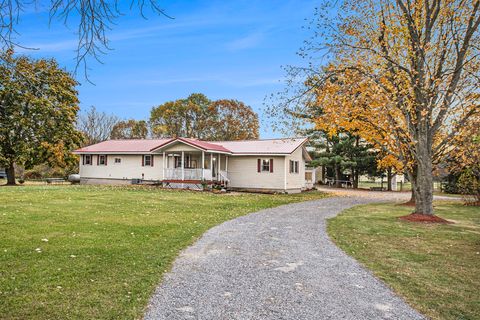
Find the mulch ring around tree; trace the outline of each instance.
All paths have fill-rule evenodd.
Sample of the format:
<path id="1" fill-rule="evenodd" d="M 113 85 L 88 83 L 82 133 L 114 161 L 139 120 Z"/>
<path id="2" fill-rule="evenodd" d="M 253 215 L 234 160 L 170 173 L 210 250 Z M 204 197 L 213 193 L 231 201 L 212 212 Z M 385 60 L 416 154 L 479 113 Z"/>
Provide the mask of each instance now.
<path id="1" fill-rule="evenodd" d="M 412 222 L 429 223 L 452 224 L 454 222 L 452 222 L 442 218 L 435 215 L 429 215 L 414 213 L 408 215 L 399 217 L 400 221 L 401 220 Z"/>

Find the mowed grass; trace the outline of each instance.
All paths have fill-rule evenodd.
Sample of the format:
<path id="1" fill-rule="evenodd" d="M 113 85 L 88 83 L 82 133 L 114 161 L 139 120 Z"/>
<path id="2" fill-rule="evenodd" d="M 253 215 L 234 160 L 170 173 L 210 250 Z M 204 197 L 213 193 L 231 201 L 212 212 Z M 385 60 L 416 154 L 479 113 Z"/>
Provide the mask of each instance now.
<path id="1" fill-rule="evenodd" d="M 328 221 L 328 232 L 336 244 L 371 270 L 408 301 L 411 305 L 424 314 L 433 319 L 480 319 L 480 207 L 464 207 L 460 202 L 454 203 L 439 202 L 435 204 L 437 215 L 455 222 L 449 225 L 423 224 L 399 221 L 397 217 L 411 213 L 412 208 L 390 204 L 379 204 L 358 206 L 345 211 L 338 216 Z"/>
<path id="2" fill-rule="evenodd" d="M 208 229 L 224 221 L 258 210 L 290 203 L 321 198 L 323 194 L 314 192 L 292 195 L 231 194 L 221 195 L 196 192 L 163 190 L 145 187 L 38 186 L 0 187 L 0 319 L 128 319 L 141 318 L 149 298 L 164 272 L 168 270 L 179 251 L 190 244 Z"/>

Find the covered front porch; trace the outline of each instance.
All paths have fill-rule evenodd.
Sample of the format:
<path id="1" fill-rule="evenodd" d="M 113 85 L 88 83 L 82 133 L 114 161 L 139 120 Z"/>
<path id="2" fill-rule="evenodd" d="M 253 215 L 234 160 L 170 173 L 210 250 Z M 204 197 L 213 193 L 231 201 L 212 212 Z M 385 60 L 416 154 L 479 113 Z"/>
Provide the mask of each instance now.
<path id="1" fill-rule="evenodd" d="M 215 182 L 228 183 L 228 156 L 220 153 L 207 152 L 203 151 L 181 150 L 183 151 L 163 151 L 163 164 L 162 168 L 163 172 L 162 176 L 164 181 L 170 181 L 177 182 L 184 181 Z"/>
<path id="2" fill-rule="evenodd" d="M 189 151 L 176 151 L 172 152 L 164 152 L 163 171 L 163 180 L 197 180 L 218 181 L 227 178 L 228 166 L 228 156 L 220 153 L 208 153 L 204 151 L 199 152 Z"/>
<path id="3" fill-rule="evenodd" d="M 228 160 L 229 151 L 220 147 L 203 141 L 192 139 L 177 138 L 166 145 L 164 145 L 152 152 L 163 155 L 161 168 L 162 172 L 162 184 L 167 187 L 176 188 L 203 189 L 205 184 L 220 185 L 226 188 L 230 181 L 228 175 Z"/>

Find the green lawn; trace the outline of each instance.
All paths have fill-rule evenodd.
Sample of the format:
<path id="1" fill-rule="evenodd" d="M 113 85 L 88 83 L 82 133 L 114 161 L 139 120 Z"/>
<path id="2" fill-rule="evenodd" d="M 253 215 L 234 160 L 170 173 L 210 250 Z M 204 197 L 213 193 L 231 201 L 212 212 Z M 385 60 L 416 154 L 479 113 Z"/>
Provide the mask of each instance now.
<path id="1" fill-rule="evenodd" d="M 179 251 L 190 244 L 209 228 L 229 219 L 265 208 L 323 197 L 322 193 L 314 192 L 292 195 L 228 194 L 217 195 L 209 193 L 165 190 L 137 187 L 40 186 L 25 186 L 21 187 L 0 187 L 0 319 L 127 319 L 140 318 L 152 292 Z"/>
<path id="2" fill-rule="evenodd" d="M 421 224 L 399 221 L 397 217 L 410 213 L 412 208 L 387 204 L 381 204 L 357 206 L 328 221 L 328 233 L 344 251 L 365 265 L 422 313 L 434 319 L 480 319 L 480 208 L 462 206 L 460 203 L 437 202 L 436 207 L 437 214 L 442 217 L 454 221 L 456 224 L 444 225 Z"/>

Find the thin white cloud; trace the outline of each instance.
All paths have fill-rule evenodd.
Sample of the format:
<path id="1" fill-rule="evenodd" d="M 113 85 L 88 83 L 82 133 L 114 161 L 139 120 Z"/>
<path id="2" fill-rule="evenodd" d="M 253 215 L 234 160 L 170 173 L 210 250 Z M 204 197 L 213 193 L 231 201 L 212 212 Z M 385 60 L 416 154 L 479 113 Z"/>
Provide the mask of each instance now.
<path id="1" fill-rule="evenodd" d="M 76 50 L 78 44 L 78 40 L 72 40 L 67 40 L 50 42 L 38 43 L 33 43 L 21 44 L 25 48 L 20 47 L 16 49 L 16 52 L 21 53 L 31 53 L 32 49 L 37 50 L 42 53 L 46 52 L 51 53 L 65 51 L 72 51 Z"/>
<path id="2" fill-rule="evenodd" d="M 255 47 L 261 43 L 265 37 L 265 33 L 263 32 L 255 32 L 248 35 L 234 40 L 228 43 L 227 43 L 226 47 L 231 51 L 238 51 L 247 49 Z"/>
<path id="3" fill-rule="evenodd" d="M 168 85 L 184 83 L 204 83 L 211 82 L 216 83 L 222 85 L 241 88 L 244 87 L 250 87 L 280 84 L 280 77 L 267 77 L 259 78 L 254 75 L 250 76 L 242 77 L 237 74 L 235 75 L 224 75 L 208 76 L 194 77 L 174 78 L 152 79 L 146 79 L 138 81 L 137 84 L 144 85 Z M 129 83 L 132 84 L 131 80 Z"/>
<path id="4" fill-rule="evenodd" d="M 227 21 L 218 19 L 208 19 L 203 18 L 199 19 L 193 19 L 182 22 L 166 20 L 159 21 L 156 25 L 115 31 L 107 35 L 109 42 L 114 45 L 115 42 L 151 37 L 158 37 L 159 32 L 169 32 L 167 37 L 164 33 L 163 37 L 170 40 L 179 38 L 184 39 L 191 35 L 185 34 L 185 30 L 195 30 L 199 28 L 227 23 Z M 22 44 L 23 48 L 18 48 L 16 51 L 20 53 L 31 52 L 31 49 L 36 49 L 43 53 L 52 53 L 66 51 L 75 51 L 78 45 L 78 38 L 72 34 L 70 39 L 66 40 L 48 41 Z"/>

